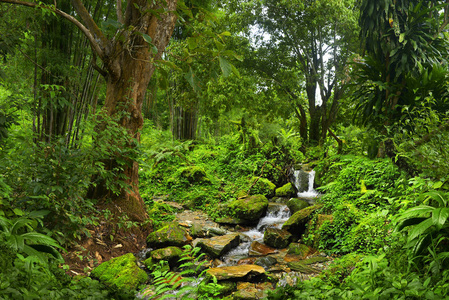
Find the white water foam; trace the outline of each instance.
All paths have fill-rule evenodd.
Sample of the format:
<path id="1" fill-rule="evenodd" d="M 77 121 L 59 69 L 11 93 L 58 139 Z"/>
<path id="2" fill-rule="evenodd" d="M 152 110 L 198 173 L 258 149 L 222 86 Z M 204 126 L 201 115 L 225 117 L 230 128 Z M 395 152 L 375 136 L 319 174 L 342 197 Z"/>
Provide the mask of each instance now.
<path id="1" fill-rule="evenodd" d="M 297 195 L 300 198 L 314 198 L 318 196 L 319 194 L 314 188 L 315 171 L 313 170 L 308 173 L 308 191 L 298 192 Z M 295 181 L 295 185 L 298 189 L 300 186 L 300 178 L 299 173 L 300 175 L 300 170 L 295 170 L 294 173 Z"/>
<path id="2" fill-rule="evenodd" d="M 273 227 L 281 229 L 282 225 L 287 221 L 290 216 L 290 211 L 286 205 L 281 205 L 278 210 L 267 213 L 267 215 L 260 220 L 256 227 L 252 228 L 248 231 L 241 233 L 248 237 L 249 241 L 242 243 L 237 247 L 226 254 L 222 259 L 223 263 L 221 266 L 229 266 L 236 265 L 239 260 L 243 259 L 248 257 L 249 247 L 253 241 L 263 242 L 263 239 L 265 228 L 269 227 Z"/>

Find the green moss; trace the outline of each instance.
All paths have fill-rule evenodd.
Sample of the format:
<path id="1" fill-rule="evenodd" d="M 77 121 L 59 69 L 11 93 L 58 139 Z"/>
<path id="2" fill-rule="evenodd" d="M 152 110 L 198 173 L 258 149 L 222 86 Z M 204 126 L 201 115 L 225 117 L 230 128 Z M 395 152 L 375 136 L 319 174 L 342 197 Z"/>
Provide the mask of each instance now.
<path id="1" fill-rule="evenodd" d="M 309 206 L 308 202 L 305 200 L 298 198 L 291 198 L 287 203 L 287 205 L 291 212 L 293 214 Z"/>
<path id="2" fill-rule="evenodd" d="M 301 262 L 305 265 L 309 265 L 312 264 L 325 262 L 329 261 L 329 258 L 320 256 L 315 256 L 317 257 L 312 257 L 304 260 Z"/>
<path id="3" fill-rule="evenodd" d="M 307 274 L 319 273 L 320 271 L 312 267 L 306 265 L 302 262 L 291 262 L 287 263 L 288 266 L 291 270 Z"/>
<path id="4" fill-rule="evenodd" d="M 306 245 L 298 243 L 291 243 L 288 248 L 288 254 L 300 256 L 304 258 L 305 257 L 311 252 L 311 248 L 310 248 Z"/>
<path id="5" fill-rule="evenodd" d="M 203 167 L 195 166 L 188 166 L 188 167 L 181 168 L 179 173 L 182 178 L 187 179 L 188 182 L 192 184 L 195 183 L 210 183 L 210 181 L 207 177 L 206 171 Z"/>
<path id="6" fill-rule="evenodd" d="M 294 195 L 295 195 L 295 190 L 292 184 L 290 183 L 288 183 L 277 189 L 275 191 L 275 195 L 278 197 L 290 197 Z"/>
<path id="7" fill-rule="evenodd" d="M 230 210 L 230 213 L 239 219 L 250 221 L 255 221 L 259 219 L 265 212 L 268 206 L 268 202 L 267 198 L 263 195 L 254 195 L 242 199 L 238 199 L 231 202 L 228 206 L 228 210 Z"/>
<path id="8" fill-rule="evenodd" d="M 150 255 L 153 259 L 160 260 L 167 260 L 167 261 L 174 258 L 179 258 L 182 253 L 182 251 L 179 247 L 171 246 L 169 247 L 168 247 L 152 251 Z"/>
<path id="9" fill-rule="evenodd" d="M 167 225 L 156 231 L 151 233 L 147 238 L 147 243 L 149 247 L 158 248 L 170 246 L 182 246 L 190 242 L 192 239 L 185 229 L 181 228 L 178 224 L 172 223 Z"/>
<path id="10" fill-rule="evenodd" d="M 266 197 L 270 197 L 274 196 L 274 191 L 275 193 L 276 186 L 266 178 L 252 177 L 250 183 L 252 187 L 251 188 L 250 194 L 253 195 L 260 194 L 266 196 Z"/>
<path id="11" fill-rule="evenodd" d="M 101 264 L 92 271 L 91 276 L 97 278 L 101 281 L 107 285 L 111 286 L 115 286 L 120 289 L 127 290 L 133 290 L 137 288 L 139 284 L 143 284 L 144 282 L 148 280 L 148 276 L 145 271 L 141 270 L 137 265 L 135 256 L 131 253 L 112 259 Z"/>
<path id="12" fill-rule="evenodd" d="M 291 216 L 284 224 L 282 228 L 282 229 L 291 230 L 295 231 L 300 234 L 305 230 L 305 226 L 306 224 L 310 219 L 311 214 L 323 206 L 324 205 L 320 205 L 316 204 L 318 205 L 311 206 L 298 211 Z"/>

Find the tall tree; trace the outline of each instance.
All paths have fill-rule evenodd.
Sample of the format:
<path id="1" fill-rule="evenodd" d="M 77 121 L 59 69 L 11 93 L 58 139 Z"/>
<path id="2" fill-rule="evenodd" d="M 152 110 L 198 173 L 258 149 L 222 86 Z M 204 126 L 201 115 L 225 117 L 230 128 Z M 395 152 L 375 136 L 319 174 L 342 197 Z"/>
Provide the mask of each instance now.
<path id="1" fill-rule="evenodd" d="M 262 1 L 245 1 L 238 6 L 249 15 L 255 15 L 241 21 L 254 26 L 250 36 L 257 35 L 254 44 L 255 52 L 247 62 L 248 66 L 254 68 L 262 75 L 273 80 L 290 100 L 300 121 L 300 132 L 303 139 L 312 142 L 319 142 L 325 138 L 338 110 L 338 103 L 343 91 L 342 77 L 348 58 L 352 53 L 357 23 L 355 4 L 354 0 L 337 1 L 309 0 L 305 1 L 282 1 L 266 0 Z"/>
<path id="2" fill-rule="evenodd" d="M 118 0 L 116 6 L 116 15 L 117 19 L 114 23 L 116 30 L 112 35 L 108 36 L 98 25 L 80 0 L 72 0 L 71 5 L 76 14 L 77 18 L 59 9 L 56 0 L 53 5 L 15 0 L 0 0 L 0 2 L 26 6 L 41 9 L 58 15 L 68 20 L 81 30 L 83 34 L 87 37 L 95 55 L 99 57 L 103 63 L 103 67 L 94 66 L 105 77 L 107 88 L 104 109 L 109 116 L 118 117 L 120 125 L 127 130 L 128 134 L 136 140 L 140 140 L 139 130 L 143 124 L 143 120 L 141 112 L 146 90 L 155 69 L 155 61 L 160 59 L 171 37 L 177 18 L 176 12 L 178 0 L 157 0 L 153 1 L 139 0 L 130 0 L 126 2 L 126 7 L 122 9 L 122 1 Z M 112 199 L 115 206 L 134 220 L 143 220 L 147 217 L 143 201 L 138 190 L 138 162 L 127 159 L 127 164 L 121 167 L 127 183 L 130 187 L 122 187 L 117 196 L 102 182 L 98 182 L 89 194 L 97 198 L 107 198 Z M 105 162 L 105 169 L 113 169 L 120 166 L 120 154 L 115 158 Z M 99 126 L 98 130 L 107 130 L 105 126 Z M 122 147 L 135 147 L 134 143 Z"/>

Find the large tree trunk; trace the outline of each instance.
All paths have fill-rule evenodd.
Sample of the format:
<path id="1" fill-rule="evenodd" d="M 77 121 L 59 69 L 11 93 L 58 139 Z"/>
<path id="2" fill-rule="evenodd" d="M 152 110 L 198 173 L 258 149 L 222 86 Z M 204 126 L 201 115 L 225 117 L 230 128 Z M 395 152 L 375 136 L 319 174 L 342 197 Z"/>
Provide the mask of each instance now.
<path id="1" fill-rule="evenodd" d="M 177 0 L 167 1 L 166 12 L 157 16 L 149 14 L 142 15 L 135 5 L 145 8 L 141 10 L 158 9 L 156 7 L 148 5 L 146 0 L 128 1 L 125 25 L 140 29 L 139 32 L 150 35 L 153 44 L 158 50 L 157 54 L 152 54 L 149 43 L 145 41 L 140 34 L 131 34 L 121 42 L 118 38 L 112 52 L 104 59 L 108 73 L 106 97 L 104 108 L 109 116 L 126 113 L 120 119 L 120 125 L 124 127 L 130 136 L 140 142 L 140 130 L 143 124 L 142 107 L 149 82 L 155 70 L 154 60 L 159 59 L 168 43 L 175 25 L 176 17 L 173 12 L 176 8 Z M 98 184 L 89 192 L 90 196 L 100 199 L 112 199 L 115 206 L 133 220 L 140 221 L 146 220 L 147 216 L 144 203 L 139 193 L 138 184 L 138 163 L 130 160 L 124 168 L 125 181 L 131 188 L 122 188 L 119 194 L 115 196 L 104 184 Z M 109 170 L 118 165 L 118 159 L 106 162 L 105 167 Z M 122 147 L 135 147 L 131 143 Z M 107 129 L 100 126 L 101 130 Z"/>

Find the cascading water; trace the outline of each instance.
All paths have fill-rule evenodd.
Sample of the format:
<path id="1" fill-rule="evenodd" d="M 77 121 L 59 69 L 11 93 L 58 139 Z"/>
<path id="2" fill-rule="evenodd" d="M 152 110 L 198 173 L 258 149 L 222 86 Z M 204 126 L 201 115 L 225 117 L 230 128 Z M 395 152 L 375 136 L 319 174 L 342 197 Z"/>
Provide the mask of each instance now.
<path id="1" fill-rule="evenodd" d="M 240 260 L 248 257 L 249 247 L 253 241 L 263 242 L 264 230 L 268 227 L 273 227 L 281 229 L 282 225 L 287 221 L 290 216 L 290 211 L 286 205 L 278 205 L 275 209 L 268 212 L 266 216 L 260 219 L 257 226 L 247 231 L 242 233 L 247 237 L 246 241 L 242 243 L 236 248 L 227 253 L 222 259 L 223 263 L 221 266 L 227 266 L 234 265 Z"/>
<path id="2" fill-rule="evenodd" d="M 314 198 L 318 196 L 319 194 L 314 188 L 315 171 L 313 170 L 309 172 L 306 172 L 302 170 L 294 170 L 293 174 L 295 179 L 295 180 L 294 184 L 298 191 L 297 196 L 300 198 Z"/>

